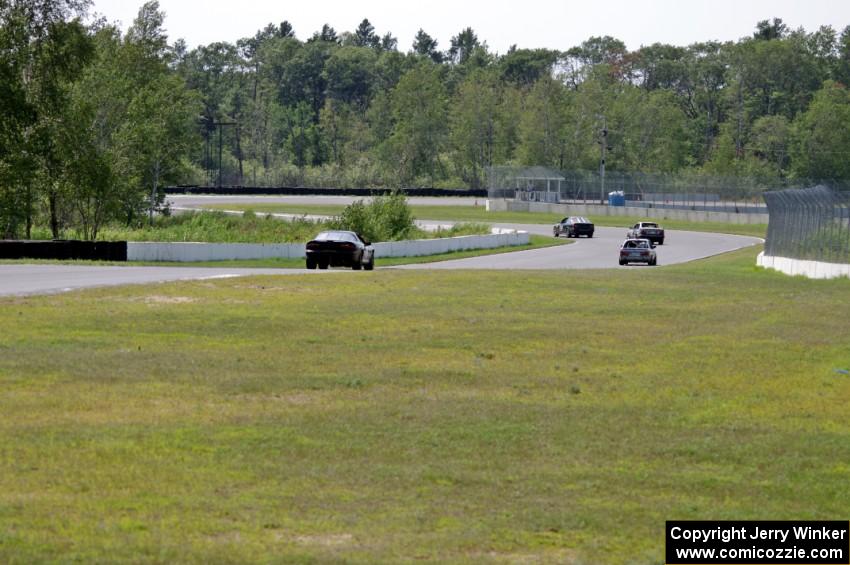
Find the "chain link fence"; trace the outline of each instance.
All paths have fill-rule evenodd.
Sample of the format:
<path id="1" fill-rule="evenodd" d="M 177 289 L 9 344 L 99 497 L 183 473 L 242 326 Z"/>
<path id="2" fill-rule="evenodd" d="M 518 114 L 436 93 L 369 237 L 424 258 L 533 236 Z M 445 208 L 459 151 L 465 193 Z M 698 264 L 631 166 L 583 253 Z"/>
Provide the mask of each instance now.
<path id="1" fill-rule="evenodd" d="M 850 263 L 850 190 L 820 186 L 803 189 L 790 189 L 764 192 L 764 196 L 769 212 L 769 221 L 765 247 L 765 255 L 779 257 L 837 263 Z"/>
<path id="2" fill-rule="evenodd" d="M 606 172 L 604 178 L 596 171 L 563 171 L 542 167 L 490 167 L 487 172 L 488 197 L 555 203 L 609 204 L 634 207 L 741 213 L 768 213 L 761 194 L 767 190 L 812 186 L 819 183 L 804 179 L 784 180 L 708 175 L 696 173 L 665 174 Z M 620 198 L 611 199 L 611 193 Z M 834 186 L 841 183 L 829 182 Z"/>

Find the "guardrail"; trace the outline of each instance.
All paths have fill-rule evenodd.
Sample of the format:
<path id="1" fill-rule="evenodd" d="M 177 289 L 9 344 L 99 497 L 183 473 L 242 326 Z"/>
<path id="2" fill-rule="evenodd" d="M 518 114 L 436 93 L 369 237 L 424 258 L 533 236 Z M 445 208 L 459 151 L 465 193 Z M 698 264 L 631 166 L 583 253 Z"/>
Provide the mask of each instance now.
<path id="1" fill-rule="evenodd" d="M 280 258 L 296 259 L 305 257 L 305 243 L 277 244 L 211 243 L 193 242 L 136 242 L 42 241 L 0 240 L 0 259 L 39 259 L 162 262 L 196 262 Z M 376 258 L 433 255 L 456 251 L 525 245 L 529 243 L 530 237 L 527 232 L 496 229 L 493 234 L 373 243 Z"/>
<path id="2" fill-rule="evenodd" d="M 128 242 L 127 247 L 127 259 L 131 261 L 158 262 L 194 262 L 280 258 L 298 259 L 305 257 L 305 243 L 281 244 L 198 243 L 184 242 L 169 243 L 151 242 Z M 457 251 L 525 245 L 529 243 L 530 237 L 527 232 L 515 232 L 484 235 L 374 243 L 375 258 L 433 255 Z"/>

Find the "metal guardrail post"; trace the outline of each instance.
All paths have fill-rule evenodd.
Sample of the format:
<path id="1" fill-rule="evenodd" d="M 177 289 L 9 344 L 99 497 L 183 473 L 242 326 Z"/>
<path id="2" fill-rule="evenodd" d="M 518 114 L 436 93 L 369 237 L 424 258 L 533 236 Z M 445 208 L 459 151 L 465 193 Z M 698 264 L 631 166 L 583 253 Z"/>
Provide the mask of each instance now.
<path id="1" fill-rule="evenodd" d="M 830 262 L 850 263 L 850 192 L 839 192 L 825 186 L 803 189 L 789 189 L 765 192 L 764 198 L 769 210 L 769 220 L 765 250 L 766 255 Z"/>

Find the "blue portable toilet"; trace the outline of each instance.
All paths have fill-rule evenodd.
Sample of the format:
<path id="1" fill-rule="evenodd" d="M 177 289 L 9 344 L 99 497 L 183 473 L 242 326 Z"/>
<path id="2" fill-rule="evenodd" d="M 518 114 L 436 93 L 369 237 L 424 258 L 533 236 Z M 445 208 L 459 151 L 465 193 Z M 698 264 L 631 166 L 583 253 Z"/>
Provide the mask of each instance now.
<path id="1" fill-rule="evenodd" d="M 614 191 L 609 193 L 609 206 L 614 206 L 625 207 L 625 195 L 623 191 Z"/>

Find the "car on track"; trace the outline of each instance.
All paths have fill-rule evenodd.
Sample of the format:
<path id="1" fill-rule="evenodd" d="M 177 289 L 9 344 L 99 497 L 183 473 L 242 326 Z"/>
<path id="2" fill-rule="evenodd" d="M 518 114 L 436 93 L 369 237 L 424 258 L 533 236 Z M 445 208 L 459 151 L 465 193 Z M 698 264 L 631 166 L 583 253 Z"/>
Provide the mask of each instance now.
<path id="1" fill-rule="evenodd" d="M 631 238 L 625 240 L 621 245 L 619 251 L 619 265 L 625 265 L 636 262 L 653 266 L 657 264 L 657 255 L 652 242 L 647 239 L 637 239 Z"/>
<path id="2" fill-rule="evenodd" d="M 558 224 L 553 225 L 553 234 L 555 238 L 561 235 L 568 237 L 578 237 L 584 235 L 592 239 L 594 232 L 594 224 L 588 219 L 584 217 L 573 216 L 563 218 Z"/>
<path id="3" fill-rule="evenodd" d="M 626 238 L 639 239 L 648 239 L 656 244 L 663 245 L 665 237 L 665 230 L 655 222 L 638 222 L 627 231 Z"/>
<path id="4" fill-rule="evenodd" d="M 330 266 L 350 267 L 354 270 L 372 270 L 374 266 L 374 249 L 370 242 L 358 234 L 352 231 L 334 230 L 322 231 L 312 240 L 305 245 L 306 269 L 326 269 Z"/>

